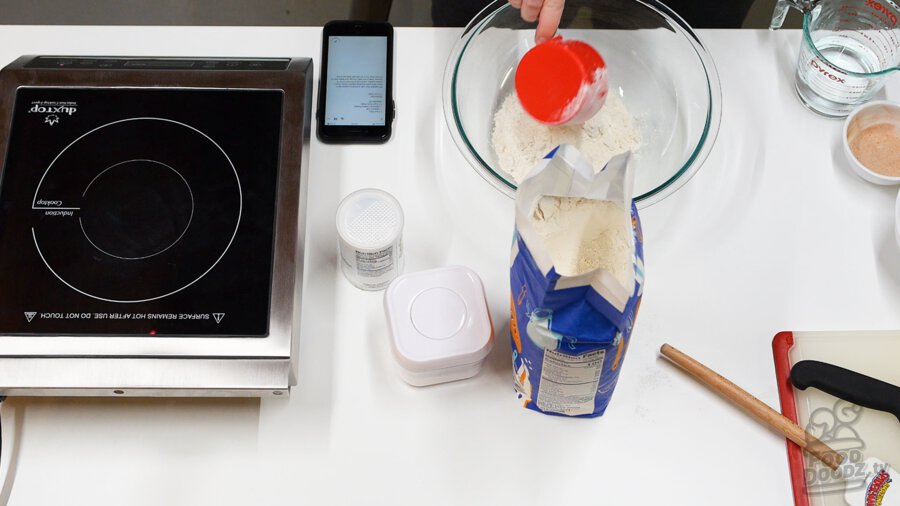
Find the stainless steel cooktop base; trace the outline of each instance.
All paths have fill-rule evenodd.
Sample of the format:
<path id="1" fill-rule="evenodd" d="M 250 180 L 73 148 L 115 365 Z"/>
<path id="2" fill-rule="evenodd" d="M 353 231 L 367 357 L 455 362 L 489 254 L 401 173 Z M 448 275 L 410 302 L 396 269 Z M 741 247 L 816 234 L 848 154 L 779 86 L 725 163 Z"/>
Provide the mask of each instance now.
<path id="1" fill-rule="evenodd" d="M 0 363 L 0 396 L 44 396 L 179 397 L 256 397 L 289 395 L 292 374 L 291 359 L 181 359 L 159 358 L 1 358 Z"/>

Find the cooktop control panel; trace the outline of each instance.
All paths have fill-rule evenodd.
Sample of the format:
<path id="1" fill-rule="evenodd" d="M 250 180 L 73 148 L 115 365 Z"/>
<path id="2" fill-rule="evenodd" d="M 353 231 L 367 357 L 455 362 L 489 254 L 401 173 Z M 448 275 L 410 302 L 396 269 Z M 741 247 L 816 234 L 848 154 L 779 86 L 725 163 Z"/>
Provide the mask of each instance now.
<path id="1" fill-rule="evenodd" d="M 162 70 L 230 70 L 251 71 L 255 70 L 282 71 L 286 69 L 291 59 L 279 58 L 236 59 L 161 58 L 79 57 L 39 56 L 26 63 L 24 68 L 45 69 L 82 69 L 127 70 L 147 69 Z"/>

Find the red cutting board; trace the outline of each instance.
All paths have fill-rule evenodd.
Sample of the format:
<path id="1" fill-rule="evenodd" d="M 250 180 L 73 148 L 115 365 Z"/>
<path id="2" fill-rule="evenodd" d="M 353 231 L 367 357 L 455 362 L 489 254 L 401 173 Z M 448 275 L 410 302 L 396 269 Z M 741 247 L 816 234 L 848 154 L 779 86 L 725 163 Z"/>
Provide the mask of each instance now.
<path id="1" fill-rule="evenodd" d="M 844 493 L 848 487 L 862 486 L 862 481 L 855 472 L 854 463 L 873 456 L 900 469 L 900 422 L 891 414 L 859 407 L 813 388 L 803 391 L 793 388 L 789 378 L 791 366 L 802 360 L 817 360 L 834 364 L 900 386 L 900 331 L 871 331 L 843 332 L 781 332 L 773 338 L 773 349 L 782 413 L 845 456 L 844 476 L 836 475 L 815 459 L 803 453 L 797 445 L 788 441 L 788 457 L 796 506 L 847 506 Z"/>

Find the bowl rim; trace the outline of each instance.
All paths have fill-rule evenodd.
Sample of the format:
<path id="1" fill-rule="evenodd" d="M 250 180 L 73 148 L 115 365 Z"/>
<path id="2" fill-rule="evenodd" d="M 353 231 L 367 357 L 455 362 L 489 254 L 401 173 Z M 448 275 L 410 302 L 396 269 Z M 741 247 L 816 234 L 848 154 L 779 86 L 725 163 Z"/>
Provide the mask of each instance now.
<path id="1" fill-rule="evenodd" d="M 895 110 L 897 113 L 897 124 L 900 125 L 900 102 L 888 100 L 874 100 L 866 103 L 854 108 L 848 116 L 843 121 L 841 138 L 843 149 L 852 169 L 858 176 L 867 181 L 875 184 L 884 185 L 895 185 L 900 184 L 900 176 L 888 176 L 871 170 L 860 161 L 850 147 L 849 143 L 848 134 L 849 127 L 858 114 L 864 111 L 878 107 L 882 107 Z"/>
<path id="2" fill-rule="evenodd" d="M 633 0 L 656 11 L 679 27 L 683 36 L 689 41 L 703 68 L 707 82 L 707 98 L 709 106 L 700 140 L 678 170 L 661 184 L 646 192 L 633 198 L 639 209 L 650 206 L 673 194 L 691 179 L 708 157 L 716 141 L 721 124 L 722 108 L 722 92 L 720 78 L 711 54 L 696 32 L 680 16 L 658 0 Z M 459 38 L 454 45 L 445 67 L 442 98 L 445 121 L 455 144 L 469 164 L 490 184 L 511 198 L 515 198 L 516 186 L 498 173 L 483 159 L 464 134 L 456 102 L 456 79 L 462 55 L 476 34 L 480 33 L 483 26 L 504 9 L 512 8 L 507 0 L 493 0 L 478 13 L 463 30 Z"/>

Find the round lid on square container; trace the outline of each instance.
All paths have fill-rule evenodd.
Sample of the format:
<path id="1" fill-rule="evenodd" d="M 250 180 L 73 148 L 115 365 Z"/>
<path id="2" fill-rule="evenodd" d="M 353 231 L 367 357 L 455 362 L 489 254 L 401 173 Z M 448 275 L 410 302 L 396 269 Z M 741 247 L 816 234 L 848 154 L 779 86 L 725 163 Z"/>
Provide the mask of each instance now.
<path id="1" fill-rule="evenodd" d="M 401 378 L 414 385 L 421 386 L 467 378 L 476 375 L 493 345 L 493 328 L 480 278 L 470 269 L 460 266 L 448 267 L 405 274 L 398 277 L 387 287 L 384 300 L 393 354 L 401 370 Z"/>

